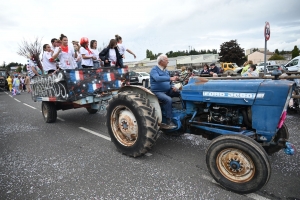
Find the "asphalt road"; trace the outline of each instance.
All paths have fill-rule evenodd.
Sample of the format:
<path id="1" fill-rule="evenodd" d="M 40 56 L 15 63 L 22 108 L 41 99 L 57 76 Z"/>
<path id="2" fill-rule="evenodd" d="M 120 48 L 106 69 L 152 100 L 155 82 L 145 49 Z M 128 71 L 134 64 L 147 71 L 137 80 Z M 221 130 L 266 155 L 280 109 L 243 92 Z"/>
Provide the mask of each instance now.
<path id="1" fill-rule="evenodd" d="M 32 101 L 30 95 L 26 93 L 12 97 L 7 93 L 0 90 L 0 199 L 238 199 L 300 199 L 300 153 L 293 156 L 287 156 L 282 151 L 270 157 L 272 172 L 269 183 L 259 191 L 246 195 L 237 194 L 224 189 L 214 182 L 207 169 L 205 161 L 205 151 L 210 142 L 198 136 L 188 134 L 178 137 L 161 135 L 153 149 L 145 156 L 137 158 L 132 158 L 121 154 L 109 140 L 104 117 L 98 113 L 93 115 L 88 113 L 85 109 L 58 111 L 58 119 L 56 123 L 46 124 L 43 119 L 41 112 L 41 103 Z M 299 124 L 300 115 L 289 115 L 286 121 L 290 132 L 290 141 L 300 149 Z"/>

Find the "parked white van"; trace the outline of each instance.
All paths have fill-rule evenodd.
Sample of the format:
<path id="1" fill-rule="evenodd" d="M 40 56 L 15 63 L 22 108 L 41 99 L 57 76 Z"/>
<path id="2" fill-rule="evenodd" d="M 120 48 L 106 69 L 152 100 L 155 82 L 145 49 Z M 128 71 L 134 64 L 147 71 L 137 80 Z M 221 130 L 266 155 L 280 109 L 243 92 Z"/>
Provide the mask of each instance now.
<path id="1" fill-rule="evenodd" d="M 276 61 L 266 61 L 266 65 L 276 65 Z M 259 66 L 264 66 L 264 62 L 261 62 L 257 64 L 257 68 Z"/>
<path id="2" fill-rule="evenodd" d="M 300 64 L 299 59 L 300 61 L 300 56 L 298 56 L 294 58 L 286 64 L 283 66 L 290 72 L 295 72 L 299 71 L 300 73 Z"/>

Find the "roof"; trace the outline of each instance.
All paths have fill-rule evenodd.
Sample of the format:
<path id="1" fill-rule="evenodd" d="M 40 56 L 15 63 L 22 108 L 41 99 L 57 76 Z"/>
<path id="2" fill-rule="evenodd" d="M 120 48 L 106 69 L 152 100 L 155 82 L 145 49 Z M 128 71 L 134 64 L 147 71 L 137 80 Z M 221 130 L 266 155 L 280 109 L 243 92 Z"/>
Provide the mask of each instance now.
<path id="1" fill-rule="evenodd" d="M 272 52 L 267 51 L 266 54 L 269 55 L 274 55 L 274 53 Z M 256 51 L 252 53 L 250 53 L 252 54 L 256 52 L 258 52 L 264 54 L 264 51 Z M 249 54 L 249 55 L 250 55 L 250 54 Z"/>

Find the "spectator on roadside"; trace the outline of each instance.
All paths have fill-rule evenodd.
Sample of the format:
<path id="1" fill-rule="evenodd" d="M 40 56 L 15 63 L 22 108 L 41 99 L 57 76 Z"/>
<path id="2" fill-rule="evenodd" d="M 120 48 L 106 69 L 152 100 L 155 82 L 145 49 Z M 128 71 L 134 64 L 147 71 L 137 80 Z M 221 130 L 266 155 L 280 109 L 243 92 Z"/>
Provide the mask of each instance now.
<path id="1" fill-rule="evenodd" d="M 31 92 L 30 83 L 30 78 L 27 74 L 25 78 L 26 91 L 29 93 Z"/>
<path id="2" fill-rule="evenodd" d="M 194 69 L 190 67 L 187 69 L 187 73 L 185 79 L 185 84 L 188 84 L 190 78 L 194 76 L 193 70 Z"/>
<path id="3" fill-rule="evenodd" d="M 187 71 L 185 66 L 182 66 L 181 69 L 180 75 L 180 79 L 184 79 L 187 74 Z"/>
<path id="4" fill-rule="evenodd" d="M 11 77 L 12 76 L 8 76 L 6 80 L 7 80 L 9 90 L 11 93 L 13 81 Z"/>
<path id="5" fill-rule="evenodd" d="M 209 74 L 212 75 L 215 73 L 215 74 L 219 74 L 220 72 L 219 73 L 219 68 L 214 64 L 216 63 L 212 63 L 211 65 L 210 63 L 210 67 Z"/>
<path id="6" fill-rule="evenodd" d="M 94 66 L 93 61 L 97 59 L 94 55 L 92 51 L 90 50 L 88 46 L 89 46 L 89 41 L 87 37 L 82 37 L 80 41 L 80 45 L 81 45 L 80 49 L 79 53 L 80 52 L 82 59 L 81 66 L 84 68 L 92 68 Z"/>
<path id="7" fill-rule="evenodd" d="M 93 55 L 98 59 L 94 60 L 93 61 L 94 68 L 99 68 L 100 66 L 101 59 L 99 57 L 99 51 L 97 49 L 97 41 L 95 40 L 91 40 L 90 45 L 91 50 L 93 53 Z"/>
<path id="8" fill-rule="evenodd" d="M 252 77 L 258 77 L 259 75 L 257 71 L 256 70 L 256 66 L 252 64 L 251 64 L 247 72 L 246 72 L 241 76 Z"/>
<path id="9" fill-rule="evenodd" d="M 209 74 L 209 67 L 206 63 L 203 67 L 203 70 L 199 73 L 202 74 Z"/>
<path id="10" fill-rule="evenodd" d="M 50 45 L 48 44 L 44 44 L 43 47 L 43 49 L 42 62 L 45 73 L 49 74 L 47 75 L 51 74 L 56 71 L 57 67 L 56 69 L 56 64 L 53 58 L 52 59 L 52 54 Z"/>
<path id="11" fill-rule="evenodd" d="M 118 35 L 115 35 L 115 39 L 117 42 L 118 49 L 121 56 L 122 56 L 122 60 L 121 58 L 120 61 L 122 63 L 120 63 L 123 67 L 123 59 L 125 59 L 125 51 L 126 51 L 133 55 L 134 57 L 134 59 L 136 59 L 136 55 L 130 50 L 125 47 L 122 43 L 122 37 Z"/>
<path id="12" fill-rule="evenodd" d="M 20 78 L 21 76 L 16 74 L 15 77 L 14 81 L 13 82 L 13 88 L 15 92 L 13 93 L 17 94 L 20 94 L 19 88 L 21 84 Z"/>
<path id="13" fill-rule="evenodd" d="M 116 66 L 119 67 L 123 68 L 122 56 L 121 56 L 117 47 L 117 43 L 115 39 L 111 39 L 108 46 L 100 52 L 99 56 L 102 61 L 104 61 L 104 67 Z"/>
<path id="14" fill-rule="evenodd" d="M 251 65 L 253 65 L 253 61 L 251 60 L 248 61 L 243 64 L 245 65 L 242 70 L 241 74 L 243 77 L 243 74 L 247 72 Z"/>
<path id="15" fill-rule="evenodd" d="M 68 37 L 63 34 L 61 34 L 60 39 L 62 43 L 61 44 L 59 47 L 56 47 L 54 53 L 52 57 L 55 60 L 57 57 L 59 60 L 59 68 L 62 69 L 73 69 L 77 68 L 77 65 L 75 61 L 75 56 L 76 56 L 73 48 L 70 48 L 68 45 Z"/>
<path id="16" fill-rule="evenodd" d="M 21 76 L 20 79 L 20 83 L 19 90 L 20 92 L 24 92 L 25 90 L 24 91 L 25 83 L 24 85 L 25 80 L 23 76 Z"/>
<path id="17" fill-rule="evenodd" d="M 25 82 L 26 76 L 27 75 L 23 76 L 24 81 L 23 86 L 23 92 L 27 91 L 26 90 L 26 86 Z"/>
<path id="18" fill-rule="evenodd" d="M 77 57 L 75 57 L 75 61 L 76 61 L 77 65 L 77 66 L 80 70 L 82 68 L 81 64 L 82 60 L 82 57 L 79 51 L 80 50 L 80 46 L 79 43 L 74 43 L 73 45 L 75 53 L 75 56 L 77 55 Z M 74 42 L 73 40 L 72 44 Z"/>

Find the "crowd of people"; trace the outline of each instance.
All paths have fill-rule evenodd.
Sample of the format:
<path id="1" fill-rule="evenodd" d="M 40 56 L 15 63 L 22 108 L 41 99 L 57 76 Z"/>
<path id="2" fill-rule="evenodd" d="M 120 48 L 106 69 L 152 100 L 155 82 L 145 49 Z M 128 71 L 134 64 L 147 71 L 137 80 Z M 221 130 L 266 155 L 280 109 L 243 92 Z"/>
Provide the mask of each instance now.
<path id="1" fill-rule="evenodd" d="M 8 90 L 14 95 L 18 95 L 22 93 L 23 92 L 27 91 L 29 93 L 31 92 L 30 87 L 30 79 L 28 75 L 24 76 L 22 76 L 17 74 L 13 76 L 9 75 L 8 76 L 6 80 L 7 82 Z"/>

